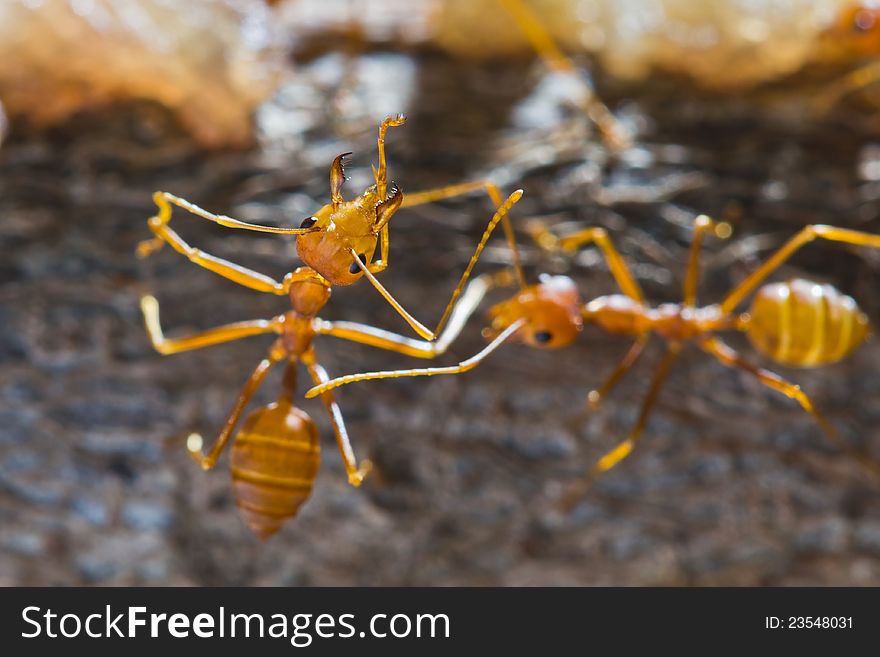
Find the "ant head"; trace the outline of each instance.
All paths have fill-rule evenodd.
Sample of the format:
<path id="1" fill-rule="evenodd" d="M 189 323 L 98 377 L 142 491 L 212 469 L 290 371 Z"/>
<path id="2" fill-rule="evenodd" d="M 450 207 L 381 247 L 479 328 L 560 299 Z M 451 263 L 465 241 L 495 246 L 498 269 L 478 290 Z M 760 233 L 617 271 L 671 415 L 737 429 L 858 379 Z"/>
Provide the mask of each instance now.
<path id="1" fill-rule="evenodd" d="M 880 53 L 880 3 L 875 0 L 857 0 L 843 7 L 832 25 L 824 34 L 831 47 L 844 50 L 844 54 L 867 55 L 875 55 Z"/>
<path id="2" fill-rule="evenodd" d="M 331 202 L 302 222 L 301 228 L 317 228 L 314 232 L 302 234 L 297 237 L 297 253 L 304 263 L 319 273 L 332 285 L 348 285 L 357 281 L 363 273 L 355 258 L 367 266 L 372 261 L 380 233 L 403 201 L 403 194 L 392 182 L 381 197 L 377 185 L 370 186 L 362 195 L 351 201 L 344 201 L 341 191 L 345 179 L 342 159 L 350 153 L 345 153 L 335 159 L 330 170 Z"/>
<path id="3" fill-rule="evenodd" d="M 517 320 L 525 319 L 526 323 L 518 333 L 520 339 L 531 346 L 539 348 L 557 348 L 569 345 L 575 340 L 582 327 L 582 322 L 580 298 L 575 284 L 569 277 L 542 275 L 538 284 L 522 289 L 515 296 L 492 307 L 489 312 L 492 322 L 491 328 L 485 331 L 486 337 L 493 338 Z"/>

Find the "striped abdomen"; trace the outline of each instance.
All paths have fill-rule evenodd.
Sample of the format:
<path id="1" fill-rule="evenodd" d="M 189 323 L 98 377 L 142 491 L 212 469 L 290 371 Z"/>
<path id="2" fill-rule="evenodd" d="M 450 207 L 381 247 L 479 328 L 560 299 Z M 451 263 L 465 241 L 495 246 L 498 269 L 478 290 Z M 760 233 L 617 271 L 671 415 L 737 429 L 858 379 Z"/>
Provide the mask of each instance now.
<path id="1" fill-rule="evenodd" d="M 231 453 L 231 473 L 236 501 L 246 523 L 260 538 L 265 539 L 279 530 L 286 520 L 293 517 L 309 496 L 318 470 L 320 458 L 318 432 L 310 417 L 288 401 L 282 400 L 251 412 L 245 420 L 234 442 Z"/>
<path id="2" fill-rule="evenodd" d="M 800 279 L 795 279 L 787 282 L 768 284 L 759 289 L 750 308 L 750 318 L 745 327 L 748 336 L 756 349 L 776 361 L 785 365 L 800 367 L 811 367 L 834 362 L 846 356 L 864 341 L 869 331 L 868 319 L 859 309 L 852 298 L 842 294 L 830 285 L 823 285 Z"/>

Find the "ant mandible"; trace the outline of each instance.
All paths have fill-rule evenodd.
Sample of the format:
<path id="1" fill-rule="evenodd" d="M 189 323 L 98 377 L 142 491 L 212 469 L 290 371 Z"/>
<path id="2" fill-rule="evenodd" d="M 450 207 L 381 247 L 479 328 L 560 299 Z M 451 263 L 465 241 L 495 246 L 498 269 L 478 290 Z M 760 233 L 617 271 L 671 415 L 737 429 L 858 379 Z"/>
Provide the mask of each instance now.
<path id="1" fill-rule="evenodd" d="M 231 470 L 237 503 L 248 525 L 260 538 L 268 538 L 296 513 L 311 492 L 319 462 L 319 446 L 316 428 L 309 416 L 294 404 L 297 363 L 304 363 L 315 385 L 330 380 L 318 361 L 313 344 L 316 335 L 328 335 L 416 357 L 431 358 L 442 353 L 464 325 L 460 315 L 469 307 L 456 301 L 493 230 L 502 221 L 509 240 L 514 239 L 507 214 L 523 193 L 519 189 L 502 202 L 498 189 L 489 181 L 478 181 L 417 193 L 405 200 L 397 185 L 387 182 L 384 143 L 387 128 L 403 124 L 404 116 L 385 119 L 378 132 L 379 168 L 374 170 L 375 182 L 353 201 L 344 201 L 341 190 L 345 180 L 342 154 L 334 160 L 330 170 L 331 202 L 302 222 L 301 228 L 279 228 L 256 225 L 213 214 L 164 191 L 153 194 L 160 212 L 147 222 L 155 237 L 138 244 L 139 257 L 147 257 L 167 243 L 194 263 L 248 288 L 288 296 L 293 309 L 274 318 L 237 322 L 180 338 L 165 338 L 160 322 L 158 301 L 149 294 L 140 299 L 146 328 L 154 349 L 165 355 L 201 348 L 259 334 L 275 333 L 280 336 L 247 380 L 219 436 L 207 453 L 202 454 L 203 440 L 199 434 L 191 434 L 186 444 L 192 456 L 206 470 L 214 467 L 248 403 L 273 366 L 285 360 L 287 365 L 279 400 L 252 412 L 244 421 L 232 447 Z M 435 330 L 431 332 L 407 312 L 373 276 L 388 265 L 388 222 L 397 209 L 448 198 L 483 188 L 497 207 Z M 169 226 L 173 204 L 223 227 L 297 236 L 297 252 L 306 265 L 286 275 L 281 282 L 190 246 Z M 369 326 L 350 322 L 327 322 L 317 316 L 329 299 L 333 285 L 350 285 L 364 275 L 426 341 L 415 340 Z M 359 486 L 370 467 L 368 460 L 357 464 L 339 408 L 330 392 L 322 394 L 351 485 Z M 373 260 L 377 242 L 381 243 L 379 260 Z"/>
<path id="2" fill-rule="evenodd" d="M 853 299 L 830 286 L 799 279 L 761 285 L 770 275 L 804 245 L 818 239 L 880 249 L 879 235 L 825 225 L 807 225 L 736 287 L 719 304 L 697 307 L 698 260 L 704 233 L 711 230 L 725 238 L 730 227 L 701 215 L 695 222 L 683 290 L 683 302 L 649 307 L 641 288 L 604 229 L 595 226 L 561 238 L 545 228 L 538 228 L 533 235 L 541 247 L 572 252 L 592 242 L 602 251 L 610 271 L 622 294 L 604 295 L 583 304 L 574 281 L 567 276 L 541 276 L 538 285 L 520 285 L 516 294 L 489 309 L 491 324 L 483 333 L 493 340 L 476 355 L 454 366 L 366 373 L 343 376 L 309 389 L 308 398 L 348 383 L 371 379 L 463 373 L 473 368 L 507 340 L 517 340 L 538 348 L 558 348 L 571 344 L 587 322 L 609 333 L 635 337 L 631 348 L 603 384 L 587 396 L 591 406 L 597 406 L 638 360 L 653 333 L 666 340 L 666 352 L 653 376 L 636 421 L 628 436 L 596 462 L 583 481 L 573 486 L 565 500 L 568 505 L 577 500 L 595 477 L 611 469 L 631 453 L 641 436 L 664 381 L 685 343 L 692 342 L 727 366 L 746 371 L 764 385 L 798 401 L 838 446 L 848 451 L 870 470 L 877 473 L 877 465 L 843 445 L 834 429 L 799 386 L 789 382 L 773 372 L 751 364 L 718 337 L 721 331 L 743 331 L 759 353 L 782 365 L 807 368 L 829 364 L 844 358 L 863 342 L 869 334 L 869 321 Z M 481 297 L 495 286 L 508 284 L 514 279 L 507 270 L 493 275 L 484 275 L 471 282 L 463 298 L 474 308 Z M 735 309 L 758 287 L 748 312 L 737 314 Z"/>

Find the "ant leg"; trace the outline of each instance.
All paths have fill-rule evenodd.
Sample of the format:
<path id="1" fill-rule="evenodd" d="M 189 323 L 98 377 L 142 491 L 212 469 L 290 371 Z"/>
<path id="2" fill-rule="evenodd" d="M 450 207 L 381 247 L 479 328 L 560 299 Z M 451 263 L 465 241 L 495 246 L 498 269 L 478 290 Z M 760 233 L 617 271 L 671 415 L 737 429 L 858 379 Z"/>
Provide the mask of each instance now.
<path id="1" fill-rule="evenodd" d="M 593 227 L 581 230 L 569 235 L 562 237 L 556 235 L 540 221 L 532 221 L 530 228 L 532 238 L 539 247 L 550 251 L 560 249 L 569 253 L 573 253 L 579 249 L 591 243 L 596 245 L 602 253 L 613 277 L 624 294 L 639 302 L 644 303 L 644 293 L 629 269 L 625 261 L 617 250 L 606 230 L 600 227 Z"/>
<path id="2" fill-rule="evenodd" d="M 260 319 L 233 323 L 214 328 L 181 338 L 165 338 L 160 321 L 158 300 L 151 295 L 146 295 L 141 298 L 140 304 L 147 333 L 155 350 L 164 355 L 172 354 L 214 345 L 255 335 L 279 331 L 283 317 L 277 317 L 270 320 Z"/>
<path id="3" fill-rule="evenodd" d="M 825 225 L 808 225 L 793 237 L 757 269 L 745 279 L 729 293 L 720 306 L 721 310 L 724 314 L 730 314 L 744 299 L 749 294 L 775 270 L 785 262 L 800 248 L 818 238 L 859 246 L 866 246 L 874 248 L 880 248 L 880 235 Z"/>
<path id="4" fill-rule="evenodd" d="M 821 115 L 826 113 L 846 95 L 880 81 L 880 63 L 874 62 L 851 71 L 834 83 L 827 89 L 812 99 L 813 112 Z"/>
<path id="5" fill-rule="evenodd" d="M 778 375 L 768 370 L 754 366 L 746 361 L 735 351 L 719 339 L 714 338 L 703 341 L 701 347 L 727 366 L 743 370 L 754 376 L 763 384 L 797 401 L 804 410 L 809 413 L 820 426 L 828 438 L 838 447 L 854 458 L 863 466 L 875 474 L 880 473 L 880 466 L 844 443 L 833 426 L 816 408 L 808 396 L 801 390 L 800 386 L 787 382 Z"/>
<path id="6" fill-rule="evenodd" d="M 387 192 L 387 165 L 385 151 L 385 137 L 388 128 L 400 126 L 406 122 L 406 118 L 403 114 L 399 114 L 394 117 L 389 117 L 383 120 L 379 130 L 378 142 L 379 168 L 374 170 L 374 175 L 377 188 L 377 194 L 380 199 L 385 199 Z"/>
<path id="7" fill-rule="evenodd" d="M 280 345 L 276 343 L 270 351 L 269 355 L 259 363 L 244 385 L 228 418 L 214 444 L 206 454 L 202 454 L 203 440 L 200 434 L 194 433 L 187 438 L 187 447 L 192 458 L 205 470 L 213 468 L 216 464 L 217 460 L 228 442 L 237 423 L 244 409 L 272 367 L 286 357 L 286 353 Z"/>
<path id="8" fill-rule="evenodd" d="M 321 393 L 322 401 L 331 419 L 339 450 L 343 459 L 348 478 L 349 484 L 356 487 L 361 485 L 362 481 L 372 468 L 370 460 L 365 460 L 358 466 L 345 426 L 341 411 L 333 396 L 332 392 L 326 391 Z M 310 350 L 301 358 L 307 367 L 311 377 L 316 385 L 324 384 L 329 381 L 329 377 L 323 367 L 317 363 L 314 351 Z"/>
<path id="9" fill-rule="evenodd" d="M 718 338 L 710 338 L 701 342 L 701 348 L 727 366 L 745 371 L 755 377 L 764 385 L 783 394 L 788 397 L 797 401 L 804 410 L 811 415 L 823 430 L 825 434 L 834 445 L 855 460 L 864 468 L 876 476 L 880 476 L 880 465 L 862 453 L 854 449 L 843 441 L 831 423 L 820 413 L 811 400 L 802 390 L 799 385 L 788 382 L 774 372 L 752 365 L 746 361 L 734 350 Z"/>
<path id="10" fill-rule="evenodd" d="M 391 351 L 418 358 L 431 359 L 444 353 L 448 347 L 458 336 L 468 320 L 486 295 L 499 281 L 506 270 L 494 275 L 485 274 L 472 280 L 465 290 L 455 307 L 446 326 L 441 333 L 436 342 L 414 340 L 397 334 L 370 326 L 352 322 L 315 320 L 314 326 L 316 333 L 327 335 Z"/>
<path id="11" fill-rule="evenodd" d="M 522 197 L 522 190 L 515 190 L 496 211 L 486 228 L 468 265 L 462 275 L 434 331 L 430 330 L 409 314 L 402 306 L 375 277 L 369 267 L 362 262 L 356 252 L 352 248 L 353 261 L 361 270 L 369 281 L 386 300 L 423 339 L 434 341 L 445 325 L 478 259 L 496 226 L 506 216 L 510 209 Z"/>
<path id="12" fill-rule="evenodd" d="M 286 282 L 279 282 L 265 275 L 224 259 L 211 255 L 191 246 L 185 241 L 168 225 L 171 219 L 171 202 L 194 213 L 228 227 L 237 227 L 252 230 L 266 230 L 263 232 L 280 232 L 286 234 L 299 234 L 312 231 L 315 229 L 275 229 L 267 227 L 258 227 L 225 217 L 213 215 L 183 200 L 163 192 L 156 192 L 153 197 L 159 208 L 159 214 L 148 219 L 148 226 L 155 235 L 154 239 L 142 241 L 137 248 L 138 256 L 142 258 L 149 256 L 165 243 L 169 244 L 177 251 L 194 263 L 243 286 L 262 292 L 269 292 L 279 295 L 287 294 L 288 286 Z"/>
<path id="13" fill-rule="evenodd" d="M 773 372 L 750 364 L 733 349 L 718 338 L 709 338 L 702 341 L 700 345 L 706 352 L 714 356 L 726 366 L 745 371 L 757 378 L 761 383 L 773 389 L 798 402 L 804 410 L 810 414 L 836 444 L 839 438 L 834 428 L 815 407 L 813 403 L 798 385 L 789 383 Z"/>
<path id="14" fill-rule="evenodd" d="M 576 74 L 580 73 L 570 59 L 564 55 L 535 14 L 520 0 L 500 0 L 508 13 L 515 21 L 538 55 L 542 58 L 549 69 L 557 73 Z M 617 120 L 605 104 L 597 97 L 590 83 L 582 79 L 584 95 L 583 100 L 584 109 L 588 117 L 599 129 L 606 144 L 616 150 L 621 150 L 630 144 L 631 138 L 627 131 Z"/>
<path id="15" fill-rule="evenodd" d="M 583 480 L 576 482 L 570 486 L 563 499 L 563 507 L 570 508 L 581 499 L 589 487 L 598 476 L 614 467 L 631 453 L 642 434 L 666 377 L 673 363 L 680 352 L 680 345 L 676 343 L 671 343 L 668 348 L 666 355 L 658 366 L 648 391 L 644 400 L 636 423 L 625 440 L 621 442 L 597 461 Z"/>
<path id="16" fill-rule="evenodd" d="M 405 195 L 400 208 L 413 207 L 464 195 L 483 189 L 497 210 L 502 206 L 502 199 L 500 191 L 496 185 L 488 180 L 477 180 L 413 193 Z M 527 287 L 514 232 L 509 215 L 505 214 L 502 220 L 502 225 L 508 245 L 510 249 L 514 268 L 521 288 Z M 382 245 L 381 260 L 372 264 L 380 268 L 371 268 L 374 273 L 383 270 L 387 265 L 387 232 Z"/>
<path id="17" fill-rule="evenodd" d="M 627 353 L 619 364 L 604 383 L 597 389 L 590 391 L 588 395 L 588 403 L 593 410 L 597 409 L 601 403 L 616 385 L 623 377 L 635 364 L 641 355 L 650 338 L 650 333 L 645 333 L 640 335 L 632 345 Z"/>
<path id="18" fill-rule="evenodd" d="M 702 245 L 703 233 L 711 229 L 717 237 L 724 239 L 731 234 L 731 226 L 726 222 L 716 222 L 705 215 L 700 215 L 695 219 L 694 228 L 689 255 L 688 266 L 683 288 L 684 292 L 684 306 L 695 307 L 697 302 L 697 286 L 699 275 L 699 255 Z"/>
<path id="19" fill-rule="evenodd" d="M 358 381 L 404 377 L 431 376 L 442 374 L 459 374 L 471 370 L 487 357 L 499 346 L 521 328 L 525 323 L 525 319 L 520 319 L 509 326 L 477 354 L 455 366 L 401 370 L 380 371 L 342 376 L 320 384 L 307 391 L 305 397 L 311 398 L 335 388 Z"/>

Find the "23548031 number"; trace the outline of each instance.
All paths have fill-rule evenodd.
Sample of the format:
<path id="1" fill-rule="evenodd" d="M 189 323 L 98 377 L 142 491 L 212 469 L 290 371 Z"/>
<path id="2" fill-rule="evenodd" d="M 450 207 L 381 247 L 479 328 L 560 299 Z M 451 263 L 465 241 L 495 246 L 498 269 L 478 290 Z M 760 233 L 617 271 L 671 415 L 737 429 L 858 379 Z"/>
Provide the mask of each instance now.
<path id="1" fill-rule="evenodd" d="M 852 617 L 817 617 L 789 617 L 787 624 L 788 629 L 810 629 L 814 628 L 825 629 L 852 629 Z"/>

